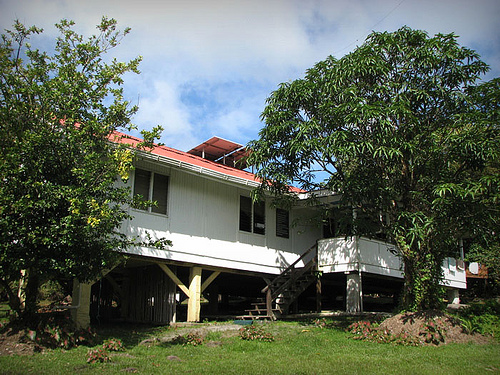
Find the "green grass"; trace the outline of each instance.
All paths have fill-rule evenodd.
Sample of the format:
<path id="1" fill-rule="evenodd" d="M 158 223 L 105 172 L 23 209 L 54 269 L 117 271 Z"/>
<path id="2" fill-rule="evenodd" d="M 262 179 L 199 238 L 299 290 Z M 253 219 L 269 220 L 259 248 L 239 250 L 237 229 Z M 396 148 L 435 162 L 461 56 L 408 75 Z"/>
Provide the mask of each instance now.
<path id="1" fill-rule="evenodd" d="M 10 308 L 7 302 L 0 302 L 0 323 L 4 323 L 8 322 L 8 316 L 10 312 Z"/>
<path id="2" fill-rule="evenodd" d="M 123 340 L 126 350 L 112 355 L 112 362 L 90 365 L 86 363 L 87 347 L 80 347 L 67 351 L 53 350 L 28 356 L 0 357 L 0 374 L 91 374 L 95 373 L 120 374 L 135 371 L 142 374 L 166 373 L 171 374 L 331 374 L 458 374 L 500 373 L 500 345 L 497 341 L 487 345 L 455 344 L 437 347 L 412 347 L 396 346 L 349 339 L 344 331 L 303 325 L 295 322 L 279 322 L 265 325 L 265 329 L 275 335 L 275 342 L 244 341 L 237 337 L 227 337 L 222 333 L 215 332 L 208 335 L 203 346 L 160 344 L 150 346 L 138 345 L 144 338 L 164 335 L 170 328 L 153 328 L 126 326 L 118 328 L 100 330 L 99 345 L 106 338 L 115 337 Z M 210 340 L 217 341 L 220 345 L 210 346 L 205 343 Z M 168 360 L 168 356 L 177 356 L 181 361 Z"/>

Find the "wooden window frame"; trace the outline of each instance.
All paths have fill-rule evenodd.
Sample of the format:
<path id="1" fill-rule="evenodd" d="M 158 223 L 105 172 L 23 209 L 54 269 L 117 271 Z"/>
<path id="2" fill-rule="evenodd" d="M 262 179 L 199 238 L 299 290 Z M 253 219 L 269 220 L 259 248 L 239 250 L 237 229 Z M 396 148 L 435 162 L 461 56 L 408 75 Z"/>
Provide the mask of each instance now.
<path id="1" fill-rule="evenodd" d="M 239 214 L 239 230 L 249 233 L 252 233 L 260 235 L 266 235 L 266 206 L 264 201 L 253 202 L 251 198 L 247 196 L 240 195 Z"/>
<path id="2" fill-rule="evenodd" d="M 149 183 L 147 184 L 147 196 L 143 196 L 143 200 L 146 201 L 158 202 L 159 204 L 146 207 L 140 209 L 147 212 L 166 216 L 168 213 L 168 204 L 169 182 L 169 176 L 144 169 L 136 168 L 135 171 L 133 192 L 134 196 L 144 192 L 146 192 L 146 188 L 144 186 L 140 187 L 137 185 L 138 181 L 137 174 L 149 175 Z M 138 189 L 143 190 L 142 192 L 138 192 Z"/>

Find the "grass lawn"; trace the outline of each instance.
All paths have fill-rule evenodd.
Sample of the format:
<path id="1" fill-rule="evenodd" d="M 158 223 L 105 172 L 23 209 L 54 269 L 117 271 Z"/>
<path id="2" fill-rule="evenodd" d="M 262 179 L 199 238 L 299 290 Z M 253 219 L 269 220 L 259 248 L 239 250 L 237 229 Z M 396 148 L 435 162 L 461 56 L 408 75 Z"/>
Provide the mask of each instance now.
<path id="1" fill-rule="evenodd" d="M 91 374 L 96 373 L 117 374 L 130 373 L 153 374 L 182 374 L 186 373 L 205 374 L 392 374 L 500 374 L 500 345 L 497 341 L 487 345 L 467 344 L 453 344 L 436 347 L 414 347 L 396 346 L 349 339 L 348 334 L 339 329 L 323 328 L 308 326 L 294 322 L 277 322 L 264 325 L 265 330 L 275 336 L 275 342 L 245 341 L 236 335 L 230 336 L 223 332 L 209 332 L 202 345 L 193 346 L 168 343 L 148 345 L 139 345 L 145 338 L 160 337 L 172 332 L 173 328 L 146 328 L 127 326 L 99 330 L 99 345 L 107 337 L 121 338 L 126 350 L 122 352 L 111 352 L 111 361 L 106 363 L 86 364 L 86 358 L 89 347 L 82 346 L 68 351 L 53 350 L 28 356 L 0 356 L 0 374 Z"/>

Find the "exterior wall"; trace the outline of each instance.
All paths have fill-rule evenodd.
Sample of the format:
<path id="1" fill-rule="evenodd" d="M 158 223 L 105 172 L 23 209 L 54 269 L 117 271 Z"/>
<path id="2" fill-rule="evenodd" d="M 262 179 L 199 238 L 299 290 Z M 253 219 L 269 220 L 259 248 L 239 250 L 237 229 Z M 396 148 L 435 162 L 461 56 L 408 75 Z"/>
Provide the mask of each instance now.
<path id="1" fill-rule="evenodd" d="M 401 278 L 403 277 L 403 265 L 401 260 L 397 255 L 394 245 L 380 241 L 357 237 L 347 238 L 335 238 L 325 239 L 318 241 L 318 252 L 319 266 L 322 271 L 326 273 L 359 271 L 386 276 Z M 443 265 L 443 272 L 444 276 L 443 285 L 448 287 L 466 289 L 466 283 L 465 270 L 461 269 L 454 258 L 447 258 Z"/>
<path id="2" fill-rule="evenodd" d="M 126 234 L 144 236 L 147 231 L 155 238 L 166 238 L 172 241 L 173 246 L 165 250 L 142 247 L 130 249 L 129 253 L 173 261 L 177 261 L 209 266 L 264 273 L 277 274 L 292 263 L 320 237 L 321 228 L 306 228 L 302 226 L 290 226 L 290 239 L 276 237 L 276 210 L 266 205 L 266 234 L 262 235 L 239 231 L 239 209 L 240 195 L 249 196 L 252 187 L 228 183 L 187 172 L 179 169 L 163 167 L 159 164 L 141 161 L 136 166 L 169 176 L 168 203 L 167 215 L 155 214 L 133 209 L 129 212 L 135 218 L 125 223 L 123 229 Z M 300 212 L 293 209 L 290 213 L 290 224 L 294 223 Z M 133 177 L 129 181 L 132 187 L 134 181 Z M 304 211 L 299 214 L 304 217 Z"/>
<path id="3" fill-rule="evenodd" d="M 465 267 L 460 267 L 460 266 L 455 258 L 446 258 L 443 264 L 444 280 L 444 285 L 448 287 L 466 289 L 466 274 Z"/>

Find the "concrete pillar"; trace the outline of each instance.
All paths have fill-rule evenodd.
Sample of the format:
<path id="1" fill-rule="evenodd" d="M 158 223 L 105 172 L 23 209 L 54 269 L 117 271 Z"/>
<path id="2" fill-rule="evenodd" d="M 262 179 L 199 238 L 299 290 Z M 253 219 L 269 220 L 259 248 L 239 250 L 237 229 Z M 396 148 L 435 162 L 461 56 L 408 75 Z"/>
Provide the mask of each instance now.
<path id="1" fill-rule="evenodd" d="M 353 272 L 347 274 L 346 297 L 346 312 L 353 313 L 362 312 L 362 293 L 361 276 L 359 272 Z"/>
<path id="2" fill-rule="evenodd" d="M 449 304 L 459 304 L 460 302 L 459 294 L 459 290 L 457 289 L 447 289 L 447 293 L 448 301 Z"/>
<path id="3" fill-rule="evenodd" d="M 202 267 L 193 267 L 190 269 L 189 290 L 187 321 L 190 322 L 196 322 L 200 321 L 201 301 L 201 285 Z"/>
<path id="4" fill-rule="evenodd" d="M 72 304 L 71 316 L 74 323 L 76 324 L 77 328 L 86 328 L 90 326 L 90 310 L 91 284 L 87 283 L 81 283 L 75 278 L 73 281 Z"/>

